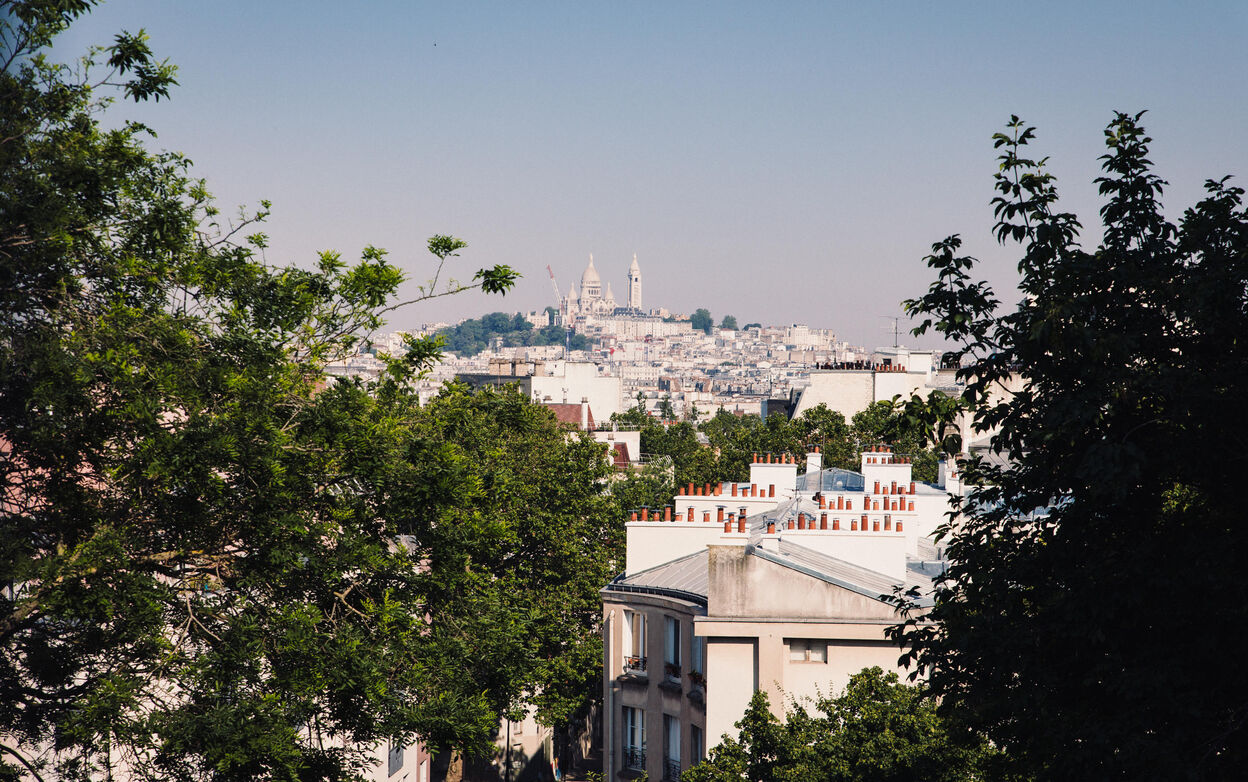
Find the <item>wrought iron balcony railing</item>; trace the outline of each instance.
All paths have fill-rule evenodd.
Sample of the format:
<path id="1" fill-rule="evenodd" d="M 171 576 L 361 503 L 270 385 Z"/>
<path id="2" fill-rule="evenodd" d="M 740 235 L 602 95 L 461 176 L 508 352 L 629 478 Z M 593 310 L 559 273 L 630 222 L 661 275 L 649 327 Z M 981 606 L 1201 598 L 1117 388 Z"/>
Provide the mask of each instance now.
<path id="1" fill-rule="evenodd" d="M 626 746 L 623 750 L 623 755 L 624 765 L 626 768 L 640 770 L 644 771 L 646 766 L 646 752 L 644 747 Z"/>
<path id="2" fill-rule="evenodd" d="M 624 659 L 624 669 L 626 672 L 633 671 L 638 671 L 642 672 L 646 671 L 647 663 L 647 658 L 644 656 L 626 656 Z"/>

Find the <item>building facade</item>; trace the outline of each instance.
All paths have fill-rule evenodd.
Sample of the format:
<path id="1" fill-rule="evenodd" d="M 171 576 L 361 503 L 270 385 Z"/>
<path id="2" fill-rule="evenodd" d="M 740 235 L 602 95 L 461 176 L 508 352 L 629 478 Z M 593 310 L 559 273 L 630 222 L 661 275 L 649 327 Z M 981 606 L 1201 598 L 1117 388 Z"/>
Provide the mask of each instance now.
<path id="1" fill-rule="evenodd" d="M 765 690 L 778 717 L 790 702 L 835 693 L 865 666 L 896 670 L 899 652 L 884 630 L 898 621 L 888 598 L 898 589 L 927 592 L 946 563 L 930 536 L 943 521 L 950 496 L 944 487 L 912 481 L 909 461 L 883 448 L 863 454 L 860 471 L 823 470 L 819 453 L 807 454 L 803 475 L 797 457 L 756 455 L 748 482 L 685 487 L 670 508 L 637 511 L 627 523 L 626 571 L 602 590 L 604 626 L 604 772 L 608 778 L 675 780 L 734 729 L 755 690 Z"/>

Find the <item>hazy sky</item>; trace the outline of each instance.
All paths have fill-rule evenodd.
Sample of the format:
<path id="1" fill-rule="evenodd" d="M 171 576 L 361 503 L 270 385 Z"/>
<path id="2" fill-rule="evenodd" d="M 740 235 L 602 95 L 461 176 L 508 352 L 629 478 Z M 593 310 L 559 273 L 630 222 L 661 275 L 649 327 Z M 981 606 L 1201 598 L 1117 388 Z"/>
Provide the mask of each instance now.
<path id="1" fill-rule="evenodd" d="M 371 242 L 417 278 L 430 271 L 425 237 L 448 232 L 470 243 L 459 262 L 465 272 L 502 261 L 525 275 L 506 299 L 460 296 L 398 314 L 393 326 L 537 308 L 554 303 L 545 266 L 551 264 L 564 291 L 579 278 L 591 251 L 602 275 L 623 299 L 627 264 L 638 254 L 647 306 L 735 314 L 740 322 L 808 323 L 868 346 L 888 342 L 887 319 L 931 282 L 922 260 L 932 242 L 959 232 L 989 278 L 1010 301 L 1017 249 L 997 246 L 991 236 L 992 135 L 1013 112 L 1038 127 L 1037 155 L 1050 154 L 1065 208 L 1078 212 L 1093 235 L 1099 203 L 1094 186 L 1104 127 L 1114 110 L 1146 110 L 1157 171 L 1172 184 L 1164 200 L 1175 216 L 1200 195 L 1205 178 L 1248 175 L 1248 2 L 817 3 L 477 3 L 112 0 L 61 36 L 56 53 L 65 59 L 123 29 L 146 28 L 156 53 L 178 64 L 180 85 L 169 102 L 125 110 L 159 130 L 159 146 L 186 152 L 224 207 L 272 200 L 270 261 L 309 263 L 320 249 L 335 248 L 349 258 Z"/>

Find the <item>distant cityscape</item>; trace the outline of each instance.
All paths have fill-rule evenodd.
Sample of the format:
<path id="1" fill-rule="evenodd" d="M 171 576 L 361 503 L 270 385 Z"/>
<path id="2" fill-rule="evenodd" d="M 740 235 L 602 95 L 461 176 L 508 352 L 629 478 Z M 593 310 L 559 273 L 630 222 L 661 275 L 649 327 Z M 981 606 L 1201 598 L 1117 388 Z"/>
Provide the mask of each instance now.
<path id="1" fill-rule="evenodd" d="M 422 399 L 435 394 L 448 381 L 458 376 L 514 377 L 536 374 L 565 375 L 565 362 L 594 364 L 600 376 L 619 378 L 620 400 L 592 411 L 597 420 L 606 420 L 611 413 L 640 404 L 656 416 L 663 408 L 681 418 L 707 418 L 722 409 L 736 414 L 764 415 L 777 409 L 791 413 L 801 391 L 809 385 L 812 370 L 833 366 L 908 363 L 908 358 L 899 358 L 895 348 L 885 349 L 886 356 L 840 339 L 833 330 L 814 328 L 802 323 L 767 325 L 752 323 L 736 328 L 735 318 L 695 328 L 695 315 L 674 313 L 662 307 L 644 310 L 642 272 L 635 254 L 626 272 L 626 299 L 617 303 L 612 285 L 603 281 L 591 255 L 579 282 L 563 293 L 550 274 L 559 307 L 518 314 L 537 329 L 556 327 L 588 348 L 568 350 L 569 339 L 557 344 L 506 346 L 502 337 L 494 337 L 487 349 L 470 356 L 447 352 L 444 359 L 420 384 Z M 419 330 L 375 334 L 372 339 L 373 351 L 400 352 L 405 336 L 423 336 L 451 330 L 457 323 L 424 323 Z M 375 375 L 383 365 L 372 353 L 361 353 L 328 368 L 335 375 Z M 578 403 L 582 400 L 571 387 L 563 395 L 557 387 L 545 402 Z"/>

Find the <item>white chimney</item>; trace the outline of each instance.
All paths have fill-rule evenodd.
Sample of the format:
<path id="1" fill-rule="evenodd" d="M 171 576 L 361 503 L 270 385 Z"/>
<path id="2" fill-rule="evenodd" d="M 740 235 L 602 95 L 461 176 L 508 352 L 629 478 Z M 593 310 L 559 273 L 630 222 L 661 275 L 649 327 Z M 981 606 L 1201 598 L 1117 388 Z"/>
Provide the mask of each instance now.
<path id="1" fill-rule="evenodd" d="M 822 455 L 818 446 L 815 446 L 813 452 L 807 453 L 806 458 L 806 475 L 814 475 L 822 470 Z"/>
<path id="2" fill-rule="evenodd" d="M 581 431 L 589 431 L 589 401 L 587 397 L 582 397 L 581 404 Z"/>

